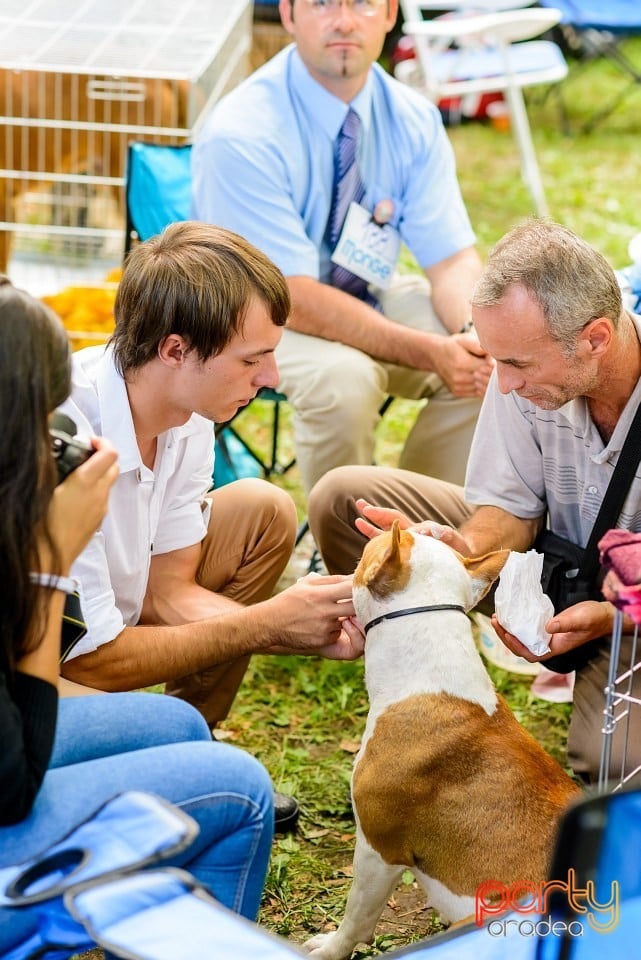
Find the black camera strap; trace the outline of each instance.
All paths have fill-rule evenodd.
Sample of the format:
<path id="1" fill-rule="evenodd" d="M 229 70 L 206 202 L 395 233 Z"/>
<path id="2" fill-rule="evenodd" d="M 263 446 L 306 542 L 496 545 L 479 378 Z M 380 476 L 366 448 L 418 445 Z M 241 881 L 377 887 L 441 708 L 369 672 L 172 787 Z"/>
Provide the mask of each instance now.
<path id="1" fill-rule="evenodd" d="M 598 543 L 607 531 L 615 526 L 628 493 L 641 457 L 641 405 L 640 403 L 628 432 L 585 549 L 576 579 L 592 583 L 596 580 L 600 561 Z"/>
<path id="2" fill-rule="evenodd" d="M 82 611 L 80 601 L 80 596 L 77 591 L 66 596 L 62 622 L 61 641 L 61 649 L 59 662 L 62 664 L 73 648 L 87 633 L 87 628 Z"/>

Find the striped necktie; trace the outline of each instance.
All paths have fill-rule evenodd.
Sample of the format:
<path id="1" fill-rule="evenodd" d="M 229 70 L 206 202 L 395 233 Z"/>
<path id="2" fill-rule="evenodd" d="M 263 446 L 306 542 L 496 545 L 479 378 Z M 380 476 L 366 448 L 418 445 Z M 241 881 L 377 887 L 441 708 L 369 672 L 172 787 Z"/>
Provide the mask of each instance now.
<path id="1" fill-rule="evenodd" d="M 357 113 L 350 107 L 336 140 L 334 159 L 334 182 L 332 204 L 328 221 L 328 236 L 330 247 L 334 249 L 339 238 L 351 202 L 359 203 L 364 197 L 365 189 L 361 179 L 357 156 L 358 141 L 361 123 Z M 331 284 L 359 298 L 372 302 L 367 290 L 367 282 L 343 267 L 332 263 L 330 279 Z"/>

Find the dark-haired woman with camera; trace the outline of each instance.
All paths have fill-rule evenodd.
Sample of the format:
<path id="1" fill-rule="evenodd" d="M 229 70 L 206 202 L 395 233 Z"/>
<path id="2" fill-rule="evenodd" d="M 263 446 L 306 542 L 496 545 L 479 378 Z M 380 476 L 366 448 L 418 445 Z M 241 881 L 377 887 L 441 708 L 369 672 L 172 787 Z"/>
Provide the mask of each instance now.
<path id="1" fill-rule="evenodd" d="M 206 723 L 192 707 L 177 699 L 149 694 L 91 694 L 59 698 L 58 670 L 64 600 L 75 585 L 68 575 L 72 564 L 101 523 L 107 509 L 109 491 L 118 474 L 117 454 L 105 439 L 94 439 L 95 453 L 59 482 L 49 434 L 50 415 L 69 396 L 70 360 L 67 336 L 59 320 L 47 307 L 0 276 L 0 688 L 0 867 L 18 863 L 37 855 L 89 817 L 110 798 L 125 790 L 147 790 L 173 802 L 198 821 L 201 834 L 177 863 L 191 871 L 223 904 L 253 919 L 257 913 L 271 845 L 273 826 L 273 790 L 266 771 L 254 758 L 236 748 L 212 742 Z M 30 934 L 31 916 L 0 908 L 0 955 Z"/>

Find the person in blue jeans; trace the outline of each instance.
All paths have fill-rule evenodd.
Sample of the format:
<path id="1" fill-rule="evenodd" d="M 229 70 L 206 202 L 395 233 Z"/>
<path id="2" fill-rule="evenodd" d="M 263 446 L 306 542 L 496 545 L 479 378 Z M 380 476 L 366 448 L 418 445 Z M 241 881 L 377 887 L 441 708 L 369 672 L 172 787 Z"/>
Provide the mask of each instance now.
<path id="1" fill-rule="evenodd" d="M 146 693 L 99 694 L 76 688 L 78 695 L 59 699 L 59 663 L 62 620 L 66 596 L 76 585 L 69 575 L 71 564 L 101 523 L 118 470 L 116 452 L 106 439 L 93 439 L 94 453 L 60 482 L 49 436 L 49 415 L 69 395 L 70 361 L 68 340 L 59 319 L 47 307 L 0 276 L 0 552 L 3 574 L 0 580 L 0 868 L 25 861 L 64 837 L 73 826 L 87 819 L 110 798 L 125 790 L 147 790 L 173 802 L 197 821 L 200 835 L 174 863 L 189 870 L 222 904 L 254 920 L 259 906 L 273 836 L 273 789 L 268 774 L 257 760 L 237 748 L 213 742 L 206 723 L 196 710 L 182 701 Z M 0 955 L 29 935 L 34 918 L 14 910 L 0 910 Z"/>

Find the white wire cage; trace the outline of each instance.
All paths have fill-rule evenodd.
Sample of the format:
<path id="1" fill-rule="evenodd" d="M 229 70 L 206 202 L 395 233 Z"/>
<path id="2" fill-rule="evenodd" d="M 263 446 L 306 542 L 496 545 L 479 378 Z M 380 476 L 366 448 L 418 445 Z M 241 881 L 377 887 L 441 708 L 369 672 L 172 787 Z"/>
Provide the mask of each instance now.
<path id="1" fill-rule="evenodd" d="M 617 791 L 630 784 L 641 785 L 641 765 L 632 760 L 631 753 L 641 725 L 641 700 L 638 695 L 638 679 L 641 668 L 641 644 L 638 626 L 632 636 L 623 641 L 623 614 L 616 610 L 611 642 L 608 680 L 604 692 L 605 699 L 598 787 L 600 792 Z"/>
<path id="2" fill-rule="evenodd" d="M 127 145 L 134 139 L 179 143 L 192 138 L 207 107 L 247 74 L 252 37 L 252 0 L 73 0 L 2 0 L 0 7 L 0 272 L 7 270 L 12 256 L 40 261 L 44 268 L 56 260 L 70 266 L 97 260 L 117 263 L 122 255 L 124 231 L 124 181 Z"/>

